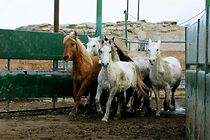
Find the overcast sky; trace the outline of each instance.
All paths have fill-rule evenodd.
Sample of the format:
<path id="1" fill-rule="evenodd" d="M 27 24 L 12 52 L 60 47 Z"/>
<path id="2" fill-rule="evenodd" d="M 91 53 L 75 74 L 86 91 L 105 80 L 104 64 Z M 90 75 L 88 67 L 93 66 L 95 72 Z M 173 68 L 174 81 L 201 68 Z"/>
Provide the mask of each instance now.
<path id="1" fill-rule="evenodd" d="M 33 24 L 48 23 L 53 24 L 54 6 L 54 0 L 0 0 L 0 28 L 9 29 L 13 29 L 25 25 Z M 205 0 L 140 0 L 140 20 L 144 19 L 149 22 L 172 21 L 177 21 L 181 23 L 199 13 L 205 8 Z M 60 24 L 70 24 L 86 22 L 96 23 L 96 0 L 60 0 Z M 113 22 L 120 21 L 124 20 L 124 14 L 123 12 L 126 8 L 127 0 L 103 0 L 103 9 L 102 22 Z M 129 20 L 134 21 L 137 19 L 137 8 L 138 0 L 129 0 Z"/>

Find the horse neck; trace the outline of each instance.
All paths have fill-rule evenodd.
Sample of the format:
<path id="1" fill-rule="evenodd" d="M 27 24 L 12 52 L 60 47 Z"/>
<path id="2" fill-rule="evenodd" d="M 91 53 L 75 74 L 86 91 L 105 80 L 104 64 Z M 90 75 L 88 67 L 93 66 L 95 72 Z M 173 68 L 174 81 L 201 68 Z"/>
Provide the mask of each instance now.
<path id="1" fill-rule="evenodd" d="M 113 62 L 112 58 L 109 64 L 106 68 L 102 67 L 103 72 L 105 75 L 105 79 L 108 79 L 113 78 L 113 71 L 116 71 L 112 68 L 115 68 L 112 66 L 114 66 L 116 62 Z"/>
<path id="2" fill-rule="evenodd" d="M 93 65 L 92 59 L 91 58 L 87 51 L 86 52 L 85 47 L 84 49 L 82 45 L 78 40 L 77 46 L 78 48 L 76 52 L 74 52 L 73 59 L 73 66 L 79 68 L 82 64 L 86 63 L 90 63 L 88 64 Z"/>
<path id="3" fill-rule="evenodd" d="M 161 60 L 161 56 L 159 53 L 157 56 L 156 62 L 153 67 L 154 67 L 155 72 L 156 74 L 162 72 L 163 72 L 163 66 L 161 64 L 162 58 Z"/>
<path id="4" fill-rule="evenodd" d="M 120 60 L 119 55 L 118 57 L 117 51 L 114 51 L 112 55 L 112 60 L 113 62 L 112 63 Z"/>

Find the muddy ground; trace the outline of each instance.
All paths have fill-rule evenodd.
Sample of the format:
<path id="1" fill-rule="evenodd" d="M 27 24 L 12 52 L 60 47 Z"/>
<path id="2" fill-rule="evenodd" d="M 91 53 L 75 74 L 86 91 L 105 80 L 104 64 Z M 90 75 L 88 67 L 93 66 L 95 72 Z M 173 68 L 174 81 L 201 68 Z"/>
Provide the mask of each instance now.
<path id="1" fill-rule="evenodd" d="M 70 121 L 67 113 L 71 110 L 67 110 L 63 111 L 50 111 L 43 113 L 38 112 L 36 113 L 26 113 L 28 114 L 21 113 L 14 115 L 0 115 L 0 139 L 6 140 L 25 139 L 57 140 L 78 139 L 84 140 L 97 139 L 124 139 L 128 140 L 135 139 L 186 139 L 185 126 L 185 116 L 184 112 L 180 111 L 170 113 L 162 111 L 160 117 L 156 117 L 152 116 L 148 117 L 142 117 L 138 114 L 124 114 L 120 120 L 114 120 L 112 116 L 107 124 L 101 121 L 102 117 L 104 117 L 94 113 L 85 117 L 82 112 L 79 113 L 76 119 Z M 38 108 L 50 107 L 52 103 L 44 101 L 34 101 L 32 102 L 13 102 L 11 107 L 16 108 L 26 106 L 29 108 L 33 107 Z M 177 109 L 185 108 L 185 98 L 181 97 L 176 99 L 176 103 Z M 57 106 L 67 106 L 68 103 L 64 103 L 60 102 Z M 154 100 L 152 100 L 152 106 L 154 106 Z"/>

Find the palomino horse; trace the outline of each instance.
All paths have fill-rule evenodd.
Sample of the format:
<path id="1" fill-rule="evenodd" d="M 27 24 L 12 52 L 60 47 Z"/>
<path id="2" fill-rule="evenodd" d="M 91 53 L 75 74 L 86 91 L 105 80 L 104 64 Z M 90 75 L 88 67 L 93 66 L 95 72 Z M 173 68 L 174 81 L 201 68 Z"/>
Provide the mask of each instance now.
<path id="1" fill-rule="evenodd" d="M 100 42 L 100 37 L 92 37 L 92 38 L 88 36 L 88 43 L 86 44 L 87 46 L 87 50 L 90 55 L 94 56 L 98 55 L 98 49 L 100 48 L 100 44 L 99 40 Z"/>
<path id="2" fill-rule="evenodd" d="M 144 88 L 146 87 L 140 77 L 141 77 L 140 72 L 137 66 L 132 62 L 113 61 L 113 49 L 114 49 L 110 40 L 106 41 L 102 40 L 102 44 L 100 50 L 99 48 L 99 53 L 102 67 L 100 73 L 99 71 L 98 80 L 98 84 L 97 93 L 95 98 L 97 111 L 102 114 L 103 114 L 103 112 L 100 103 L 100 97 L 103 91 L 105 90 L 109 91 L 109 95 L 108 100 L 106 104 L 106 111 L 104 116 L 102 120 L 103 121 L 107 122 L 109 118 L 109 114 L 111 105 L 111 103 L 117 92 L 118 93 L 122 93 L 130 88 L 133 89 L 132 91 L 138 90 L 139 93 L 144 93 L 143 87 Z M 120 116 L 120 103 L 118 103 L 117 116 Z"/>
<path id="3" fill-rule="evenodd" d="M 152 83 L 152 88 L 155 94 L 156 104 L 156 110 L 157 108 L 156 116 L 160 116 L 160 102 L 159 91 L 160 89 L 164 89 L 165 90 L 165 94 L 164 109 L 166 112 L 167 110 L 174 111 L 175 109 L 175 103 L 174 94 L 176 90 L 180 83 L 181 79 L 181 75 L 182 69 L 180 63 L 177 58 L 171 57 L 167 57 L 161 58 L 160 51 L 160 41 L 156 42 L 151 42 L 153 41 L 149 40 L 147 51 L 148 51 L 148 56 L 150 64 L 150 72 L 149 76 Z M 172 95 L 171 100 L 170 99 L 170 95 Z"/>
<path id="4" fill-rule="evenodd" d="M 75 99 L 74 105 L 69 115 L 74 118 L 76 114 L 78 109 L 78 106 L 82 96 L 86 93 L 84 92 L 90 93 L 88 92 L 93 93 L 94 91 L 92 90 L 94 90 L 93 86 L 97 86 L 97 77 L 99 72 L 101 68 L 99 64 L 98 63 L 99 59 L 98 56 L 90 56 L 87 51 L 85 47 L 78 38 L 76 32 L 71 32 L 70 34 L 65 36 L 63 41 L 64 45 L 64 48 L 63 57 L 65 61 L 73 61 L 73 68 L 72 72 L 73 80 L 73 93 L 74 101 Z M 94 95 L 90 94 L 93 99 L 94 101 Z"/>

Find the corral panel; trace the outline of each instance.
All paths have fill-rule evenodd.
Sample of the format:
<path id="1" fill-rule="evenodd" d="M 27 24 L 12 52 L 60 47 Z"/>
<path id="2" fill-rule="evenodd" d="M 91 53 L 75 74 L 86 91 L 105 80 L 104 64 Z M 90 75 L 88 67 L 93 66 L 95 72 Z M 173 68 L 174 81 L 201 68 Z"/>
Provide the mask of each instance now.
<path id="1" fill-rule="evenodd" d="M 198 28 L 198 24 L 197 22 L 195 23 L 189 27 L 187 29 L 186 36 L 187 34 L 186 39 L 187 43 L 186 44 L 186 64 L 193 64 L 197 63 L 197 44 Z M 194 57 L 191 57 L 192 56 Z"/>
<path id="2" fill-rule="evenodd" d="M 199 71 L 197 75 L 198 76 L 197 78 L 197 82 L 200 84 L 197 84 L 197 93 L 196 114 L 197 114 L 196 119 L 196 124 L 195 122 L 196 126 L 195 133 L 195 138 L 200 139 L 204 139 L 204 134 L 205 128 L 204 130 L 205 122 L 205 71 Z"/>
<path id="3" fill-rule="evenodd" d="M 72 96 L 72 79 L 70 74 L 59 72 L 47 72 L 19 71 L 15 72 L 3 71 L 0 75 L 0 88 L 1 86 L 0 93 L 0 98 L 18 99 L 25 98 L 33 98 L 52 97 L 67 97 Z"/>
<path id="4" fill-rule="evenodd" d="M 208 22 L 208 65 L 210 65 L 210 22 Z M 210 14 L 208 14 L 208 19 L 210 19 Z M 209 10 L 210 12 L 210 8 L 209 6 Z M 210 133 L 209 132 L 209 134 L 210 134 Z"/>
<path id="5" fill-rule="evenodd" d="M 195 128 L 195 124 L 194 126 L 195 122 L 196 105 L 197 87 L 196 72 L 195 70 L 187 70 L 186 73 L 186 122 L 187 130 L 187 134 L 189 138 L 193 138 L 194 136 Z"/>
<path id="6" fill-rule="evenodd" d="M 206 76 L 206 84 L 207 88 L 206 91 L 207 89 L 206 94 L 206 105 L 205 103 L 206 107 L 206 114 L 205 129 L 205 139 L 208 140 L 210 139 L 210 128 L 209 130 L 210 122 L 210 74 L 209 72 Z"/>
<path id="7" fill-rule="evenodd" d="M 8 59 L 6 58 L 15 59 L 21 59 L 42 60 L 57 60 L 62 59 L 62 55 L 64 47 L 63 46 L 63 41 L 64 35 L 60 33 L 39 32 L 20 31 L 14 30 L 8 30 L 0 29 L 0 55 L 1 53 L 0 58 L 3 58 Z M 83 43 L 87 43 L 87 36 L 85 35 L 79 35 L 79 37 Z"/>
<path id="8" fill-rule="evenodd" d="M 201 17 L 199 25 L 199 42 L 198 57 L 198 63 L 201 64 L 205 64 L 206 60 L 206 29 L 207 31 L 206 24 L 206 13 Z"/>

